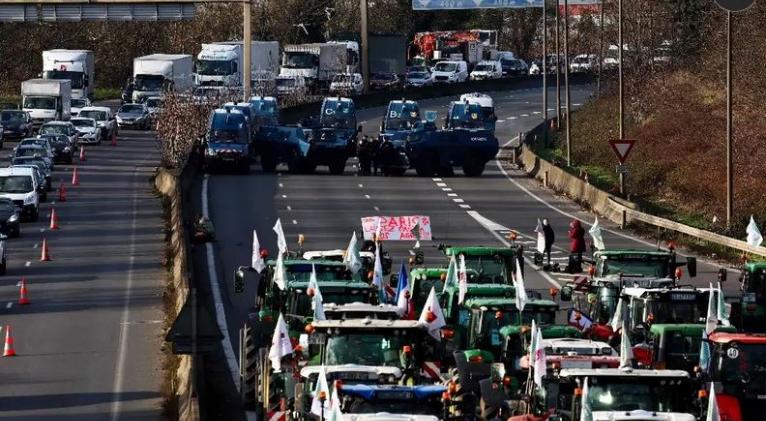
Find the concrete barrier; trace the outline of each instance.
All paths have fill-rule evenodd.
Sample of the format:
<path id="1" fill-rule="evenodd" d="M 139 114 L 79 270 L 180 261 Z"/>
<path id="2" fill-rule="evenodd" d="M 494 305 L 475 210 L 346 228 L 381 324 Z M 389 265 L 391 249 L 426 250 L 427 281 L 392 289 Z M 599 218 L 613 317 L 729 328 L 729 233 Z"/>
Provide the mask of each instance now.
<path id="1" fill-rule="evenodd" d="M 705 242 L 756 255 L 766 257 L 766 247 L 752 247 L 744 241 L 728 237 L 708 231 L 696 228 L 640 211 L 636 204 L 623 200 L 595 187 L 584 180 L 568 172 L 563 168 L 541 158 L 535 154 L 530 146 L 541 140 L 548 123 L 544 122 L 524 136 L 523 143 L 520 148 L 514 151 L 517 162 L 528 175 L 539 180 L 545 187 L 564 194 L 584 207 L 618 224 L 623 228 L 632 222 L 639 222 L 683 234 Z"/>
<path id="2" fill-rule="evenodd" d="M 189 267 L 188 263 L 189 255 L 188 245 L 183 220 L 183 190 L 181 185 L 182 175 L 178 172 L 161 168 L 156 173 L 154 181 L 155 187 L 169 202 L 168 214 L 169 218 L 168 224 L 170 231 L 170 237 L 168 243 L 171 271 L 171 281 L 175 290 L 174 312 L 173 316 L 177 316 L 184 304 L 189 291 L 190 283 Z M 178 366 L 174 375 L 174 387 L 178 400 L 178 419 L 182 421 L 196 421 L 200 420 L 199 402 L 197 396 L 196 384 L 192 375 L 194 362 L 191 355 L 180 355 Z"/>

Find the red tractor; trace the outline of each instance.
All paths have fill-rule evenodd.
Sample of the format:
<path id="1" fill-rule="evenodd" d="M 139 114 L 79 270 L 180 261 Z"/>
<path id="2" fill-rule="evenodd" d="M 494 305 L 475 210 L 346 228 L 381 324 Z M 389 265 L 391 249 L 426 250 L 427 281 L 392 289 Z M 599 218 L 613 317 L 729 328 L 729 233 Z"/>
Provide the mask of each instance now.
<path id="1" fill-rule="evenodd" d="M 710 335 L 709 340 L 711 347 L 711 360 L 709 370 L 710 379 L 716 386 L 716 396 L 722 421 L 738 421 L 762 419 L 766 406 L 766 334 L 736 333 L 722 333 L 718 332 Z"/>

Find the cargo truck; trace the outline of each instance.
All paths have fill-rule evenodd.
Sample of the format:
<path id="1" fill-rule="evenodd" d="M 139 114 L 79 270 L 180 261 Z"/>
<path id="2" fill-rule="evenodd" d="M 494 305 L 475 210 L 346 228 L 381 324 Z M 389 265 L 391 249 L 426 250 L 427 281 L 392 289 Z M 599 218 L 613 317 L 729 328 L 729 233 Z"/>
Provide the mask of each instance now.
<path id="1" fill-rule="evenodd" d="M 290 78 L 297 79 L 302 78 L 309 89 L 314 92 L 320 92 L 327 89 L 334 76 L 346 72 L 349 59 L 349 53 L 346 43 L 318 43 L 313 44 L 289 45 L 285 46 L 279 75 L 281 80 Z"/>
<path id="2" fill-rule="evenodd" d="M 22 102 L 22 106 L 23 110 L 29 113 L 32 119 L 33 125 L 36 129 L 46 122 L 56 120 L 69 120 L 70 116 L 71 102 L 71 80 L 32 79 L 22 82 L 21 86 Z"/>
<path id="3" fill-rule="evenodd" d="M 193 77 L 193 69 L 192 56 L 184 54 L 154 54 L 147 56 L 134 58 L 133 82 L 133 89 L 131 98 L 133 102 L 141 102 L 150 96 L 162 96 L 163 92 L 168 91 L 182 92 L 192 87 Z"/>
<path id="4" fill-rule="evenodd" d="M 71 81 L 71 97 L 76 99 L 83 98 L 88 98 L 92 99 L 95 87 L 94 77 L 95 73 L 95 64 L 94 53 L 89 50 L 75 50 L 55 49 L 42 52 L 43 63 L 43 70 L 42 77 L 46 79 L 67 80 Z"/>
<path id="5" fill-rule="evenodd" d="M 230 41 L 226 42 L 217 42 L 209 44 L 202 44 L 202 49 L 197 57 L 195 80 L 196 86 L 242 86 L 243 82 L 244 53 L 242 41 Z M 265 75 L 270 75 L 272 81 L 278 72 L 280 63 L 279 50 L 279 44 L 275 41 L 253 41 L 251 45 L 251 79 L 263 80 Z"/>
<path id="6" fill-rule="evenodd" d="M 389 74 L 404 75 L 406 72 L 407 50 L 407 40 L 405 36 L 401 35 L 371 35 L 369 38 L 369 54 L 370 74 Z"/>

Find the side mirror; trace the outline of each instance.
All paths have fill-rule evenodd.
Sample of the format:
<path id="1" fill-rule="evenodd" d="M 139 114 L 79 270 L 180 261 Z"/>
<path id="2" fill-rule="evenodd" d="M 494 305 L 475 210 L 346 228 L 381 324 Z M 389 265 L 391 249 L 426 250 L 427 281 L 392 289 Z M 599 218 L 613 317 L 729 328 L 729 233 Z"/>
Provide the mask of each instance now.
<path id="1" fill-rule="evenodd" d="M 234 274 L 234 292 L 236 293 L 240 293 L 244 292 L 245 273 L 242 267 L 240 267 Z"/>
<path id="2" fill-rule="evenodd" d="M 690 277 L 696 277 L 697 273 L 697 261 L 696 257 L 688 257 L 687 260 L 687 270 Z"/>
<path id="3" fill-rule="evenodd" d="M 560 292 L 560 298 L 562 302 L 570 302 L 572 299 L 573 290 L 571 286 L 563 286 Z"/>

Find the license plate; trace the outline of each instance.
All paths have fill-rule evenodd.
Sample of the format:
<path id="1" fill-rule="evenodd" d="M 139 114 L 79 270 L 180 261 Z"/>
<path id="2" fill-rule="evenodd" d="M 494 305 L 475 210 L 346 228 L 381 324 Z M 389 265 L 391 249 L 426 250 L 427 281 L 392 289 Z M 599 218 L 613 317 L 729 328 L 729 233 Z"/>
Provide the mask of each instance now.
<path id="1" fill-rule="evenodd" d="M 766 400 L 766 395 L 757 395 L 757 399 L 760 400 Z"/>
<path id="2" fill-rule="evenodd" d="M 561 368 L 585 368 L 589 369 L 592 368 L 592 362 L 587 360 L 573 360 L 563 359 L 561 362 Z"/>

